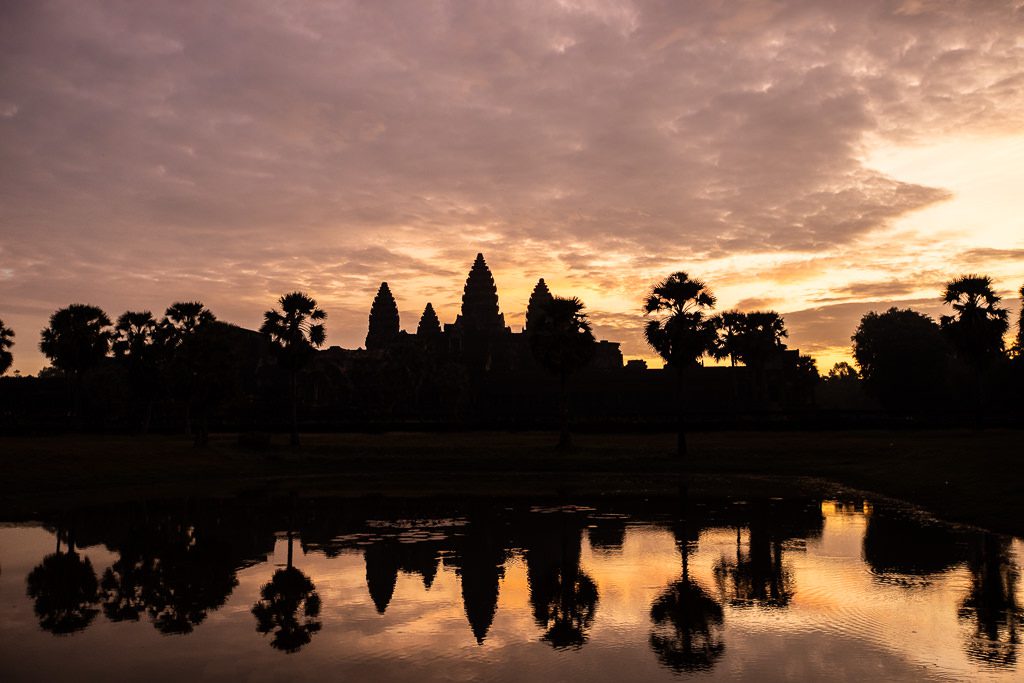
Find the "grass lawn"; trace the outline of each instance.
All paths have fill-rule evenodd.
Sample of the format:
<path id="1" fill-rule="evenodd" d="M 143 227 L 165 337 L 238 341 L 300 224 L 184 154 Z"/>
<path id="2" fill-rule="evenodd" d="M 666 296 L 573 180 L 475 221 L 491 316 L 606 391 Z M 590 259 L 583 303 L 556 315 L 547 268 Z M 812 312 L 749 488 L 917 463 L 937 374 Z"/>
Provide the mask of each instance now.
<path id="1" fill-rule="evenodd" d="M 671 456 L 674 434 L 580 434 L 573 452 L 561 453 L 552 448 L 557 436 L 549 433 L 460 432 L 456 433 L 306 434 L 301 449 L 288 449 L 285 435 L 275 436 L 269 448 L 242 448 L 234 435 L 215 435 L 207 448 L 195 449 L 185 437 L 71 436 L 0 438 L 0 515 L 22 515 L 37 510 L 96 502 L 164 496 L 225 494 L 253 490 L 296 490 L 307 493 L 415 495 L 456 494 L 505 495 L 545 494 L 560 491 L 588 493 L 670 493 L 678 487 L 679 462 Z M 695 433 L 690 436 L 692 487 L 698 492 L 741 495 L 784 495 L 800 490 L 827 490 L 831 484 L 862 489 L 922 505 L 939 516 L 1024 536 L 1024 486 L 1021 468 L 1024 452 L 1020 431 L 998 430 L 983 431 L 742 432 Z"/>

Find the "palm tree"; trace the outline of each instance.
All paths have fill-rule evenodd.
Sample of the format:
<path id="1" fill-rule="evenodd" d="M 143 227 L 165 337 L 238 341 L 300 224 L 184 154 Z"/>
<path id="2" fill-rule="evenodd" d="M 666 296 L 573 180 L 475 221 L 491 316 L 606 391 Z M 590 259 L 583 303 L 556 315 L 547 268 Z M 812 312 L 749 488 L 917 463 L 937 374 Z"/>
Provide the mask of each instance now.
<path id="1" fill-rule="evenodd" d="M 569 375 L 584 367 L 592 358 L 596 342 L 583 303 L 577 298 L 556 297 L 541 302 L 537 307 L 527 332 L 533 356 L 541 366 L 558 377 L 560 389 L 560 434 L 558 449 L 571 448 L 571 437 L 568 426 L 568 409 L 567 382 Z"/>
<path id="2" fill-rule="evenodd" d="M 291 420 L 291 433 L 290 442 L 292 446 L 299 446 L 299 439 L 297 411 L 298 394 L 297 389 L 298 373 L 311 357 L 314 349 L 323 346 L 326 340 L 325 326 L 321 323 L 326 317 L 326 313 L 318 307 L 317 302 L 305 293 L 297 291 L 283 295 L 278 301 L 282 311 L 273 309 L 266 312 L 260 332 L 268 337 L 275 349 L 282 367 L 289 373 L 290 385 Z"/>
<path id="3" fill-rule="evenodd" d="M 994 293 L 992 280 L 989 276 L 965 275 L 948 281 L 943 296 L 944 303 L 952 306 L 955 315 L 940 317 L 940 324 L 963 359 L 977 367 L 983 367 L 1004 351 L 1004 336 L 1009 327 L 1007 310 L 997 306 L 1002 298 Z"/>
<path id="4" fill-rule="evenodd" d="M 720 361 L 728 358 L 732 367 L 737 364 L 739 353 L 737 342 L 745 314 L 738 311 L 725 311 L 711 318 L 711 322 L 716 331 L 717 335 L 709 355 Z"/>
<path id="5" fill-rule="evenodd" d="M 83 304 L 72 304 L 66 308 L 60 309 L 51 315 L 48 327 L 41 331 L 40 350 L 49 358 L 55 367 L 65 373 L 71 383 L 73 398 L 73 415 L 77 425 L 81 419 L 82 378 L 86 372 L 100 363 L 109 352 L 112 334 L 110 330 L 111 320 L 99 307 Z"/>
<path id="6" fill-rule="evenodd" d="M 192 405 L 200 391 L 209 380 L 204 374 L 208 367 L 209 354 L 205 348 L 209 330 L 217 320 L 215 315 L 199 301 L 175 302 L 165 310 L 165 316 L 158 325 L 157 338 L 167 356 L 168 381 L 184 404 L 186 434 L 192 434 Z M 196 434 L 196 444 L 200 446 L 205 439 L 205 430 L 202 418 Z"/>
<path id="7" fill-rule="evenodd" d="M 782 339 L 788 336 L 782 317 L 774 311 L 756 311 L 743 314 L 739 326 L 735 340 L 738 359 L 753 371 L 755 388 L 758 400 L 763 400 L 765 392 L 765 371 L 770 360 L 786 347 Z"/>
<path id="8" fill-rule="evenodd" d="M 687 452 L 685 433 L 683 398 L 683 373 L 686 368 L 695 365 L 703 355 L 712 349 L 716 336 L 714 326 L 706 313 L 715 306 L 716 298 L 701 279 L 691 279 L 686 272 L 677 272 L 655 285 L 645 302 L 644 309 L 645 315 L 656 316 L 647 322 L 644 331 L 647 342 L 676 374 L 676 396 L 678 415 L 678 433 L 677 456 L 684 457 Z"/>
<path id="9" fill-rule="evenodd" d="M 151 420 L 155 388 L 157 380 L 158 323 L 150 311 L 126 311 L 116 321 L 112 349 L 115 357 L 125 364 L 134 393 L 144 407 L 142 431 L 147 432 Z"/>
<path id="10" fill-rule="evenodd" d="M 1021 309 L 1018 318 L 1017 329 L 1017 337 L 1016 341 L 1017 353 L 1020 356 L 1024 356 L 1024 286 L 1020 287 L 1019 294 L 1021 301 Z"/>
<path id="11" fill-rule="evenodd" d="M 1009 327 L 1007 310 L 997 306 L 1001 299 L 992 289 L 992 280 L 989 276 L 973 275 L 964 275 L 947 282 L 943 297 L 943 302 L 953 307 L 954 315 L 940 317 L 940 326 L 961 359 L 971 367 L 974 375 L 975 417 L 978 428 L 982 424 L 985 395 L 983 384 L 983 374 L 991 363 L 1002 356 L 1004 349 L 1004 336 Z"/>
<path id="12" fill-rule="evenodd" d="M 14 345 L 13 339 L 15 335 L 12 329 L 5 326 L 2 320 L 0 320 L 0 375 L 3 375 L 11 366 L 13 362 L 13 357 L 9 349 Z"/>

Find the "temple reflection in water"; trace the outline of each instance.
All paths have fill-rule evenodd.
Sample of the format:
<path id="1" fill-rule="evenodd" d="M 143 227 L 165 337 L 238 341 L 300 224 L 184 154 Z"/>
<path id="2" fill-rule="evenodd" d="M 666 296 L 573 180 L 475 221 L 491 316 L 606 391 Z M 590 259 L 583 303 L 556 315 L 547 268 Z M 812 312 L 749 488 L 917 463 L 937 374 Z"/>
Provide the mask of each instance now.
<path id="1" fill-rule="evenodd" d="M 951 527 L 904 512 L 815 500 L 771 500 L 706 503 L 603 499 L 592 506 L 553 501 L 458 501 L 304 499 L 293 496 L 270 500 L 207 500 L 85 510 L 49 519 L 43 529 L 0 528 L 0 534 L 44 533 L 50 547 L 26 564 L 21 587 L 37 629 L 63 638 L 109 625 L 149 626 L 163 636 L 196 638 L 227 628 L 282 653 L 306 653 L 321 638 L 336 644 L 361 634 L 366 648 L 381 637 L 396 653 L 420 648 L 444 659 L 465 634 L 475 651 L 505 653 L 513 641 L 537 643 L 554 654 L 608 650 L 617 638 L 647 652 L 648 661 L 666 672 L 714 671 L 731 657 L 756 657 L 756 642 L 774 629 L 796 639 L 813 632 L 815 648 L 832 638 L 900 648 L 921 646 L 926 651 L 901 657 L 920 657 L 953 671 L 1016 672 L 1021 621 L 1019 541 Z M 957 647 L 928 653 L 925 636 L 897 638 L 918 623 L 946 623 L 944 630 L 927 636 L 955 642 Z M 3 581 L 11 581 L 11 563 L 5 558 Z M 904 602 L 921 613 L 898 614 Z"/>

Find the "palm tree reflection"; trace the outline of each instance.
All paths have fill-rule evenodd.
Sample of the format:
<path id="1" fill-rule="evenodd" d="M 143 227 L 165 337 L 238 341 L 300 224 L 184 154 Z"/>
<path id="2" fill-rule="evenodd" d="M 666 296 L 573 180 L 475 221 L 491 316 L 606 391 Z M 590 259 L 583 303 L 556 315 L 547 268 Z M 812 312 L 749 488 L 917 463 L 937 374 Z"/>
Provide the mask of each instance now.
<path id="1" fill-rule="evenodd" d="M 706 592 L 704 588 L 689 576 L 688 559 L 691 543 L 697 539 L 697 530 L 689 527 L 683 520 L 674 525 L 673 529 L 682 558 L 682 575 L 680 579 L 672 583 L 656 598 L 651 607 L 651 619 L 654 627 L 650 636 L 650 645 L 661 664 L 677 672 L 692 672 L 710 670 L 724 652 L 723 632 L 724 628 L 724 614 L 722 606 Z"/>
<path id="2" fill-rule="evenodd" d="M 321 607 L 321 600 L 311 579 L 293 565 L 293 543 L 292 532 L 288 531 L 288 544 L 287 567 L 275 572 L 271 580 L 262 587 L 260 592 L 261 598 L 251 609 L 257 621 L 257 631 L 262 634 L 274 633 L 270 645 L 287 653 L 294 653 L 310 642 L 314 633 L 318 632 L 322 625 L 318 618 Z"/>
<path id="3" fill-rule="evenodd" d="M 1024 611 L 1017 602 L 1017 586 L 1019 572 L 1010 553 L 1009 542 L 986 533 L 968 564 L 971 575 L 971 586 L 958 611 L 959 618 L 966 622 L 972 622 L 973 630 L 968 634 L 965 646 L 968 657 L 977 662 L 995 667 L 1011 667 L 1016 664 L 1019 639 L 1019 628 L 1024 617 Z"/>
<path id="4" fill-rule="evenodd" d="M 67 533 L 66 550 L 63 554 L 60 549 L 62 534 L 58 529 L 56 552 L 45 557 L 42 562 L 31 571 L 27 578 L 27 595 L 34 600 L 34 609 L 42 629 L 58 635 L 68 634 L 87 628 L 98 613 L 99 592 L 96 574 L 89 559 L 81 556 L 75 550 L 73 534 Z"/>
<path id="5" fill-rule="evenodd" d="M 544 632 L 542 639 L 557 649 L 581 647 L 587 641 L 587 632 L 594 619 L 598 598 L 598 589 L 592 578 L 580 568 L 581 550 L 582 522 L 577 516 L 564 512 L 558 512 L 559 524 L 546 524 L 533 530 L 527 543 L 526 552 L 530 598 L 535 621 Z"/>

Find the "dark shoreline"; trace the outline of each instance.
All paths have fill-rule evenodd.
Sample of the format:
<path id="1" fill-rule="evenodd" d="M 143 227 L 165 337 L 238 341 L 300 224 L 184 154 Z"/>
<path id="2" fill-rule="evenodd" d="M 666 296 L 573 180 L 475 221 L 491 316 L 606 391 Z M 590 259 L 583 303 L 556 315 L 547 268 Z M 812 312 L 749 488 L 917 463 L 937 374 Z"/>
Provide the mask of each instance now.
<path id="1" fill-rule="evenodd" d="M 671 454 L 674 434 L 578 434 L 573 452 L 556 452 L 553 433 L 392 433 L 376 434 L 309 434 L 298 451 L 287 447 L 282 434 L 261 447 L 241 446 L 237 435 L 215 435 L 207 448 L 196 449 L 183 437 L 78 436 L 0 437 L 0 518 L 5 519 L 99 503 L 190 496 L 297 493 L 311 495 L 418 497 L 422 496 L 677 495 L 682 470 Z M 690 489 L 697 495 L 749 497 L 849 491 L 868 492 L 918 505 L 940 518 L 1024 537 L 1024 484 L 1020 475 L 1021 431 L 914 430 L 831 432 L 724 432 L 692 434 L 688 478 Z"/>

